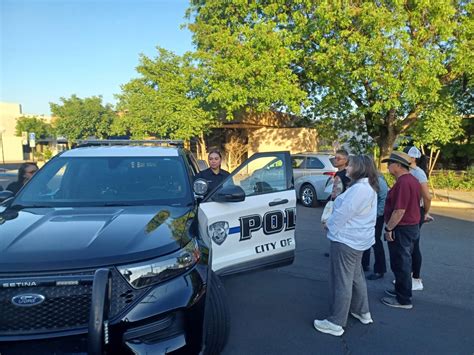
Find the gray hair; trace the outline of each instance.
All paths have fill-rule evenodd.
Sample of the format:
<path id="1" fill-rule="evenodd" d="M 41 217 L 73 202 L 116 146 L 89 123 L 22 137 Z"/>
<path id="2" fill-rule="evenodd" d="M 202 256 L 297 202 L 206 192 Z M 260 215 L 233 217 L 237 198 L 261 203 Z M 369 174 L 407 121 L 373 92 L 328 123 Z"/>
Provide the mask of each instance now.
<path id="1" fill-rule="evenodd" d="M 352 180 L 350 184 L 356 183 L 360 179 L 364 178 L 368 178 L 370 186 L 377 192 L 379 191 L 378 173 L 373 160 L 370 156 L 366 155 L 355 155 L 349 157 L 349 164 L 352 168 L 350 176 Z"/>

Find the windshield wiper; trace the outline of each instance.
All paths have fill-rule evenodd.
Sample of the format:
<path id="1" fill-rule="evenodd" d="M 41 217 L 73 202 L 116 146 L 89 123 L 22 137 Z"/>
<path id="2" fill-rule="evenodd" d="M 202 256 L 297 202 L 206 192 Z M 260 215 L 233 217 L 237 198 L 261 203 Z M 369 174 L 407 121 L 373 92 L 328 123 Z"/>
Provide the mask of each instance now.
<path id="1" fill-rule="evenodd" d="M 10 209 L 19 210 L 21 210 L 29 208 L 52 208 L 52 206 L 48 205 L 36 205 L 38 204 L 28 205 L 15 204 L 10 206 Z"/>
<path id="2" fill-rule="evenodd" d="M 99 205 L 93 207 L 102 207 L 100 206 L 113 207 L 130 206 L 138 206 L 135 204 L 127 203 L 123 203 L 117 202 L 119 203 L 106 203 Z"/>

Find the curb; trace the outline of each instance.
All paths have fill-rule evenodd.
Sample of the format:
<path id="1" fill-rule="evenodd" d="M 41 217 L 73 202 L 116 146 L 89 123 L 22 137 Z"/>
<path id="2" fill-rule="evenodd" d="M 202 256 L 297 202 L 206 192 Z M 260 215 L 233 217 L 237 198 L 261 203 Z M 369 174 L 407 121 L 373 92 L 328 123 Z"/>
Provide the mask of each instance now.
<path id="1" fill-rule="evenodd" d="M 474 209 L 474 204 L 465 202 L 457 202 L 439 201 L 435 201 L 431 200 L 431 206 L 434 207 L 442 207 L 451 208 L 470 209 Z"/>

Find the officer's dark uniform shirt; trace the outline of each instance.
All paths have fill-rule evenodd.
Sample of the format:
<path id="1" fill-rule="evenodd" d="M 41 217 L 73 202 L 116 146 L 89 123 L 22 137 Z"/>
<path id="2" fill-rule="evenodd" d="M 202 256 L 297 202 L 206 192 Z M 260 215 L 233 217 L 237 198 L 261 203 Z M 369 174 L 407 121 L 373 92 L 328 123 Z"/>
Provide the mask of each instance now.
<path id="1" fill-rule="evenodd" d="M 215 189 L 226 177 L 230 175 L 226 170 L 220 169 L 219 173 L 217 174 L 214 173 L 211 168 L 202 171 L 195 176 L 195 179 L 201 178 L 207 181 L 208 183 L 208 193 Z"/>
<path id="2" fill-rule="evenodd" d="M 13 192 L 15 194 L 22 188 L 23 184 L 21 182 L 17 181 L 11 183 L 7 186 L 6 190 Z"/>

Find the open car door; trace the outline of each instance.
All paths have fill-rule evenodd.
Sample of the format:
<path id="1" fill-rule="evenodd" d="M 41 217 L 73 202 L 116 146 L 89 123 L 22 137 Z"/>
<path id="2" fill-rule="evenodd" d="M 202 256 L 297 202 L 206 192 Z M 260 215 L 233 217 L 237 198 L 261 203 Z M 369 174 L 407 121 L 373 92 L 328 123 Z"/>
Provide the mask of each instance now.
<path id="1" fill-rule="evenodd" d="M 267 152 L 255 154 L 232 172 L 214 192 L 201 202 L 199 209 L 199 226 L 201 235 L 210 239 L 211 247 L 212 269 L 220 275 L 234 273 L 267 267 L 275 267 L 293 263 L 295 250 L 296 196 L 294 189 L 291 160 L 289 152 Z"/>

